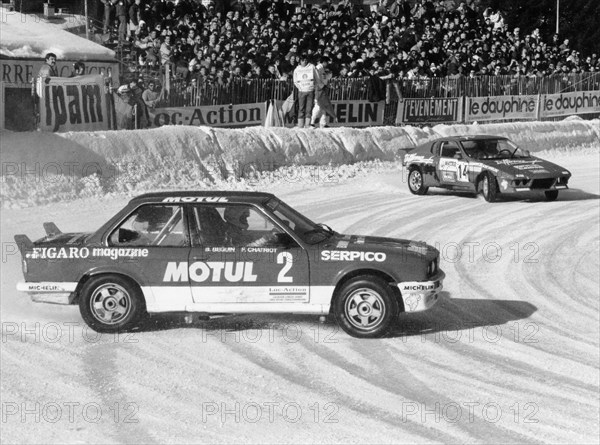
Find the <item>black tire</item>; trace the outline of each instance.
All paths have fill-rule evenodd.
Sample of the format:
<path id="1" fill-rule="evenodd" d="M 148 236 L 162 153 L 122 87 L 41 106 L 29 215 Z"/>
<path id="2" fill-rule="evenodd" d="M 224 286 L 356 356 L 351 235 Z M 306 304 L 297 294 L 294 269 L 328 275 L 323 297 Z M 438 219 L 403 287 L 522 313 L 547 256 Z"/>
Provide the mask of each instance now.
<path id="1" fill-rule="evenodd" d="M 486 172 L 481 179 L 479 183 L 481 190 L 483 196 L 486 201 L 491 203 L 496 201 L 499 193 L 498 189 L 498 185 L 496 180 L 494 176 L 490 173 Z"/>
<path id="2" fill-rule="evenodd" d="M 134 327 L 143 319 L 146 314 L 145 300 L 139 287 L 130 280 L 118 275 L 103 275 L 90 278 L 83 286 L 80 294 L 79 303 L 80 313 L 87 325 L 97 332 L 106 333 L 111 333 L 129 330 Z"/>
<path id="3" fill-rule="evenodd" d="M 351 336 L 359 338 L 376 338 L 385 335 L 389 330 L 398 313 L 399 308 L 398 302 L 388 284 L 382 279 L 376 276 L 365 275 L 354 278 L 345 283 L 336 296 L 333 307 L 333 311 L 338 323 L 345 332 Z"/>
<path id="4" fill-rule="evenodd" d="M 557 190 L 550 190 L 543 192 L 545 193 L 545 197 L 547 201 L 555 201 L 558 197 L 559 191 Z"/>
<path id="5" fill-rule="evenodd" d="M 428 187 L 424 186 L 424 183 L 422 171 L 417 167 L 412 167 L 409 169 L 408 182 L 408 187 L 411 193 L 417 195 L 423 195 L 427 193 Z"/>

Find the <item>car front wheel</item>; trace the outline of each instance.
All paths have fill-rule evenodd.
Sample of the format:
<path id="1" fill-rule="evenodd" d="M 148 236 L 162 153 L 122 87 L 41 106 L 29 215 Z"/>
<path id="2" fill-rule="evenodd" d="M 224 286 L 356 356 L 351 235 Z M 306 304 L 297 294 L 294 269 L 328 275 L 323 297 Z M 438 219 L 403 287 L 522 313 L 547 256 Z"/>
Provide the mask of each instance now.
<path id="1" fill-rule="evenodd" d="M 337 320 L 342 329 L 351 336 L 359 338 L 376 338 L 385 335 L 389 330 L 398 312 L 398 303 L 389 286 L 383 279 L 375 276 L 360 276 L 352 279 L 343 285 L 334 302 L 334 313 Z"/>
<path id="2" fill-rule="evenodd" d="M 482 192 L 484 199 L 488 202 L 495 202 L 499 193 L 498 190 L 498 186 L 496 180 L 492 174 L 486 173 L 480 181 L 481 192 Z"/>
<path id="3" fill-rule="evenodd" d="M 558 190 L 548 190 L 550 191 L 545 191 L 545 196 L 547 201 L 554 201 L 557 199 L 559 192 Z"/>
<path id="4" fill-rule="evenodd" d="M 90 278 L 83 286 L 79 300 L 79 308 L 83 319 L 93 330 L 103 333 L 126 331 L 136 326 L 146 313 L 145 302 L 141 291 L 137 285 L 126 278 L 116 275 L 104 275 Z"/>
<path id="5" fill-rule="evenodd" d="M 423 195 L 427 193 L 428 187 L 424 186 L 423 174 L 420 169 L 416 167 L 409 168 L 408 185 L 409 189 L 411 193 L 418 195 Z"/>

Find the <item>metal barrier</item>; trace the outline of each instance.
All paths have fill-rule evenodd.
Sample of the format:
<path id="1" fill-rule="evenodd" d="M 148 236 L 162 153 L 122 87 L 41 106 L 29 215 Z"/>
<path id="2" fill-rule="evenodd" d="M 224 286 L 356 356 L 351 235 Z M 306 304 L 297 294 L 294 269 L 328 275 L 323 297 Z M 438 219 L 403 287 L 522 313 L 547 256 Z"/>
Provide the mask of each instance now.
<path id="1" fill-rule="evenodd" d="M 402 98 L 436 97 L 468 97 L 547 94 L 591 90 L 600 90 L 600 72 L 539 77 L 523 76 L 483 76 L 455 78 L 451 77 L 386 80 L 386 100 L 388 104 Z M 198 85 L 195 81 L 187 82 L 182 79 L 175 78 L 171 82 L 169 98 L 165 105 L 174 107 L 254 103 L 271 99 L 284 100 L 293 92 L 293 84 L 291 80 L 285 81 L 270 79 L 253 79 L 235 78 L 226 84 L 211 84 L 204 82 Z M 330 83 L 331 100 L 369 100 L 372 94 L 372 81 L 368 78 L 333 78 Z"/>

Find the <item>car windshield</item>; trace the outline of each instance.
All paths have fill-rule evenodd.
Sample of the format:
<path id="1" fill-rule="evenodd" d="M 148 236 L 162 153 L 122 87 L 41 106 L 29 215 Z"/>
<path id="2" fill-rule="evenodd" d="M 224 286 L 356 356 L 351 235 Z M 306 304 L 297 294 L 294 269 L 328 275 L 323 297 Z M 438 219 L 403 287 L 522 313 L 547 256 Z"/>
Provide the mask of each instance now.
<path id="1" fill-rule="evenodd" d="M 520 158 L 524 158 L 529 157 L 529 153 L 523 150 L 511 141 L 506 139 L 478 139 L 476 140 L 472 140 L 462 141 L 462 143 L 464 150 L 469 157 L 476 159 L 497 159 Z"/>
<path id="2" fill-rule="evenodd" d="M 282 223 L 289 227 L 293 232 L 307 244 L 316 244 L 332 236 L 335 232 L 326 226 L 314 223 L 310 220 L 285 203 L 276 198 L 272 198 L 265 204 Z"/>

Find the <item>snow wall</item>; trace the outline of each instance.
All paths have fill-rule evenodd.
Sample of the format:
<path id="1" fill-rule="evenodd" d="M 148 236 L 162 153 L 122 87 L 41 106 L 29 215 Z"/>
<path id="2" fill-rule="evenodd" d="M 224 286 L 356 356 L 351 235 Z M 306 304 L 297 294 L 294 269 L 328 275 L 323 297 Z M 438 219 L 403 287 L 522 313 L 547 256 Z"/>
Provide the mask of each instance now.
<path id="1" fill-rule="evenodd" d="M 150 130 L 53 133 L 23 133 L 1 132 L 2 206 L 22 206 L 89 196 L 99 196 L 114 192 L 130 193 L 163 188 L 218 188 L 225 181 L 235 181 L 282 167 L 302 165 L 341 165 L 367 161 L 397 161 L 406 150 L 439 136 L 466 134 L 504 135 L 533 152 L 552 150 L 567 151 L 580 148 L 600 149 L 600 120 L 582 120 L 577 117 L 558 122 L 538 122 L 471 125 L 440 125 L 432 127 L 374 127 L 366 129 L 339 128 L 317 129 L 299 129 L 252 127 L 241 129 L 226 129 L 203 127 L 168 126 Z"/>

